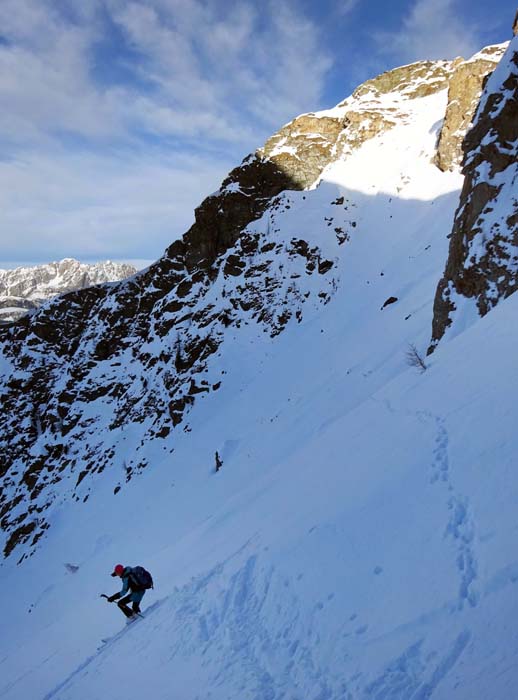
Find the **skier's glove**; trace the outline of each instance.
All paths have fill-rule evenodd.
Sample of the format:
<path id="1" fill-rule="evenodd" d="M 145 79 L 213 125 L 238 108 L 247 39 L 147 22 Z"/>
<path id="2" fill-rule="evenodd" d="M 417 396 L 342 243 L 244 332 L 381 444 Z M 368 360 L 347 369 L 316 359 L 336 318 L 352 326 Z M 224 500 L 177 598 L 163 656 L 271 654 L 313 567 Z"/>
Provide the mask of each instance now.
<path id="1" fill-rule="evenodd" d="M 116 594 L 107 598 L 107 601 L 111 603 L 114 602 L 117 598 L 117 594 Z"/>

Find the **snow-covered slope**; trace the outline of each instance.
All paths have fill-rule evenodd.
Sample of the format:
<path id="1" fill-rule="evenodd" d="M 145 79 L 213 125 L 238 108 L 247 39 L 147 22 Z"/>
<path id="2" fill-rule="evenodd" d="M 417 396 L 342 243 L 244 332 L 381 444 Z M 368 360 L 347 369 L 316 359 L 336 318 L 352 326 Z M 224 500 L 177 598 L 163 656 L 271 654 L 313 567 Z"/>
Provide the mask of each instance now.
<path id="1" fill-rule="evenodd" d="M 85 264 L 71 258 L 67 258 L 60 261 L 32 267 L 21 267 L 13 269 L 0 269 L 0 322 L 6 322 L 16 320 L 23 316 L 29 310 L 38 308 L 42 303 L 60 294 L 98 284 L 121 280 L 136 273 L 136 269 L 130 265 L 106 261 L 93 264 Z"/>
<path id="2" fill-rule="evenodd" d="M 17 415 L 17 424 L 4 418 L 1 507 L 6 558 L 0 570 L 4 594 L 0 606 L 0 698 L 78 700 L 85 698 L 206 700 L 500 700 L 514 697 L 518 637 L 514 629 L 518 559 L 514 552 L 518 484 L 514 470 L 517 377 L 514 368 L 516 294 L 448 343 L 439 344 L 424 373 L 407 363 L 410 344 L 423 356 L 431 334 L 434 295 L 448 252 L 448 240 L 463 178 L 457 170 L 441 172 L 434 163 L 448 99 L 448 77 L 456 66 L 441 63 L 408 66 L 369 84 L 332 111 L 299 118 L 279 132 L 260 155 L 246 160 L 198 210 L 194 227 L 161 261 L 130 281 L 73 294 L 5 333 L 0 365 L 4 414 Z M 144 619 L 125 629 L 121 613 L 98 596 L 116 590 L 110 571 L 118 563 L 149 567 L 157 587 L 144 598 Z M 324 118 L 323 134 L 313 132 Z"/>
<path id="3" fill-rule="evenodd" d="M 516 685 L 518 560 L 515 551 L 518 487 L 515 475 L 515 356 L 517 297 L 513 297 L 462 337 L 435 353 L 432 366 L 421 376 L 411 369 L 355 405 L 355 397 L 369 384 L 368 367 L 350 367 L 348 327 L 329 308 L 322 319 L 270 346 L 267 361 L 255 375 L 249 362 L 246 386 L 237 379 L 217 398 L 232 403 L 233 411 L 212 411 L 200 403 L 194 410 L 198 450 L 186 434 L 179 442 L 175 457 L 160 460 L 126 491 L 124 507 L 115 507 L 109 490 L 101 487 L 82 509 L 63 508 L 50 531 L 46 551 L 35 555 L 19 572 L 4 573 L 4 586 L 16 592 L 16 607 L 4 597 L 1 616 L 10 634 L 3 649 L 2 697 L 77 700 L 84 698 L 137 698 L 147 691 L 157 700 L 207 698 L 283 698 L 484 700 L 513 697 Z M 108 573 L 116 561 L 147 564 L 155 576 L 156 590 L 146 595 L 145 619 L 125 630 L 120 612 L 96 596 L 117 589 Z M 225 462 L 218 475 L 211 474 L 212 446 L 218 446 Z M 486 357 L 489 353 L 500 360 L 488 383 Z M 321 335 L 327 335 L 334 350 L 322 355 Z M 62 566 L 69 559 L 81 568 L 73 575 Z M 293 340 L 305 345 L 306 353 L 293 353 Z M 236 356 L 247 349 L 236 345 Z"/>

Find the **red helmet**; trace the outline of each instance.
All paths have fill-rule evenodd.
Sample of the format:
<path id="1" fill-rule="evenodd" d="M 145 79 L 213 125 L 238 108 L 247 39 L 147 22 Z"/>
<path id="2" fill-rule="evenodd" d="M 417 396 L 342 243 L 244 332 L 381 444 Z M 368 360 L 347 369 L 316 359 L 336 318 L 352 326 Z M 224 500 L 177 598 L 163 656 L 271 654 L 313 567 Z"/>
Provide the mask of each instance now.
<path id="1" fill-rule="evenodd" d="M 114 569 L 113 573 L 111 574 L 112 578 L 114 576 L 121 576 L 124 570 L 124 566 L 120 564 L 117 564 Z"/>

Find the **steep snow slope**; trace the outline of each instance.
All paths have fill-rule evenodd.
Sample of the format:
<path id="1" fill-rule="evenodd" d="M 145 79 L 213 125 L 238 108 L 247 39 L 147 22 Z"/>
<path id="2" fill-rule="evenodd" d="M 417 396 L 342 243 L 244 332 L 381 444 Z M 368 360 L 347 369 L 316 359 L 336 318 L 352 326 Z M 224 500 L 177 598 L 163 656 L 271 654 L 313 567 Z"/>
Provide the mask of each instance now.
<path id="1" fill-rule="evenodd" d="M 350 411 L 331 394 L 347 390 L 347 367 L 322 368 L 317 329 L 306 328 L 303 337 L 315 354 L 294 358 L 290 343 L 280 342 L 269 361 L 279 391 L 273 396 L 265 391 L 264 375 L 256 378 L 245 393 L 234 393 L 235 423 L 228 425 L 228 415 L 200 415 L 200 453 L 193 455 L 187 440 L 178 453 L 186 472 L 146 474 L 144 489 L 133 488 L 124 512 L 113 514 L 99 531 L 98 509 L 111 503 L 101 497 L 73 523 L 84 533 L 79 539 L 66 527 L 54 535 L 53 555 L 45 562 L 35 559 L 24 570 L 27 577 L 49 576 L 41 585 L 39 599 L 20 596 L 42 631 L 12 640 L 24 649 L 17 680 L 10 688 L 3 676 L 4 697 L 85 698 L 136 698 L 148 692 L 155 698 L 347 698 L 465 700 L 514 697 L 518 643 L 516 629 L 518 566 L 514 544 L 517 530 L 513 393 L 517 392 L 513 347 L 517 301 L 515 297 L 435 356 L 424 376 L 409 370 Z M 103 645 L 99 639 L 123 626 L 117 611 L 94 599 L 113 561 L 145 561 L 156 575 L 158 590 L 148 595 L 147 617 Z M 225 466 L 209 481 L 202 447 L 226 436 Z M 75 552 L 82 569 L 74 576 L 60 570 L 63 552 Z M 315 395 L 301 395 L 298 373 L 310 370 Z M 498 369 L 487 383 L 485 353 L 499 357 Z M 323 321 L 324 334 L 336 328 L 331 315 Z M 342 329 L 333 340 L 344 340 Z"/>
<path id="2" fill-rule="evenodd" d="M 515 626 L 518 561 L 515 555 L 517 482 L 513 475 L 516 447 L 514 397 L 517 389 L 514 356 L 516 297 L 511 298 L 454 342 L 437 351 L 426 374 L 403 367 L 402 347 L 392 362 L 399 365 L 395 379 L 376 391 L 376 377 L 388 368 L 358 361 L 359 346 L 338 304 L 329 304 L 321 317 L 260 348 L 252 347 L 253 336 L 237 341 L 227 362 L 239 361 L 241 371 L 216 398 L 218 411 L 206 401 L 194 407 L 191 424 L 197 436 L 196 446 L 185 433 L 176 451 L 129 485 L 122 505 L 115 505 L 108 486 L 102 484 L 81 510 L 65 506 L 50 530 L 45 552 L 38 552 L 20 569 L 3 570 L 5 590 L 17 591 L 15 601 L 2 599 L 2 619 L 10 633 L 2 648 L 2 698 L 136 698 L 149 691 L 156 698 L 348 698 L 464 700 L 514 697 L 518 637 Z M 124 626 L 119 612 L 96 597 L 115 588 L 107 573 L 116 561 L 146 564 L 154 573 L 158 588 L 147 595 L 147 618 L 102 647 L 100 641 Z M 218 447 L 224 463 L 219 474 L 212 474 L 213 447 Z M 404 323 L 393 320 L 377 330 L 395 336 Z M 62 565 L 69 560 L 81 567 L 76 574 L 67 573 Z M 497 369 L 487 374 L 487 356 L 498 358 Z"/>

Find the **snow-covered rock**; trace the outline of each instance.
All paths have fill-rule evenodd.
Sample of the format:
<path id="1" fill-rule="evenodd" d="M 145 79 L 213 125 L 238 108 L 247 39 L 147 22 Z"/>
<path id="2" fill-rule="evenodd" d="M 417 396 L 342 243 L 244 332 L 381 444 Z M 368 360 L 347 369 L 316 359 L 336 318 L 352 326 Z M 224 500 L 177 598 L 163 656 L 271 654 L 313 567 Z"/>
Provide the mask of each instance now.
<path id="1" fill-rule="evenodd" d="M 480 316 L 484 315 L 502 299 L 518 290 L 518 118 L 518 38 L 514 38 L 497 68 L 489 78 L 471 128 L 464 139 L 464 184 L 454 222 L 447 264 L 436 294 L 434 313 L 432 349 L 446 332 L 451 338 Z"/>

